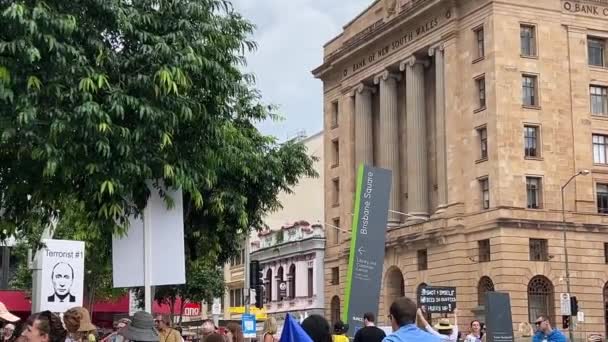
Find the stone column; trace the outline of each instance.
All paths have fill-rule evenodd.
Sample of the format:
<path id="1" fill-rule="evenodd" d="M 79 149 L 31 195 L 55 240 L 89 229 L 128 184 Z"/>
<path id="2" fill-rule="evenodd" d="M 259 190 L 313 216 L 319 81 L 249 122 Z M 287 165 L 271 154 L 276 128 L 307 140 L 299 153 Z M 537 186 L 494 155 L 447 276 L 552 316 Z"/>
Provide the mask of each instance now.
<path id="1" fill-rule="evenodd" d="M 355 91 L 355 151 L 356 159 L 355 168 L 358 168 L 361 163 L 369 165 L 373 165 L 373 137 L 372 114 L 372 100 L 373 88 L 360 84 Z"/>
<path id="2" fill-rule="evenodd" d="M 381 167 L 392 171 L 392 183 L 389 209 L 399 211 L 400 209 L 400 202 L 399 198 L 400 194 L 399 139 L 398 110 L 398 104 L 397 83 L 400 78 L 400 74 L 391 74 L 387 70 L 374 78 L 374 83 L 379 85 L 380 107 L 380 130 L 381 134 L 380 141 L 380 150 L 379 163 Z M 396 226 L 400 221 L 400 215 L 389 211 L 389 225 Z"/>
<path id="3" fill-rule="evenodd" d="M 427 63 L 413 56 L 401 63 L 400 68 L 406 75 L 407 121 L 407 162 L 408 184 L 408 214 L 418 216 L 429 216 L 428 204 L 429 200 L 428 188 L 428 159 L 426 135 L 427 134 L 425 113 L 426 109 L 425 102 L 424 81 L 424 69 Z"/>
<path id="4" fill-rule="evenodd" d="M 436 157 L 438 196 L 438 206 L 436 212 L 438 214 L 444 212 L 448 204 L 447 195 L 447 168 L 446 145 L 445 105 L 445 84 L 444 61 L 444 51 L 443 44 L 437 44 L 429 49 L 429 56 L 435 56 L 435 73 L 436 77 L 435 88 L 435 110 L 436 132 Z"/>

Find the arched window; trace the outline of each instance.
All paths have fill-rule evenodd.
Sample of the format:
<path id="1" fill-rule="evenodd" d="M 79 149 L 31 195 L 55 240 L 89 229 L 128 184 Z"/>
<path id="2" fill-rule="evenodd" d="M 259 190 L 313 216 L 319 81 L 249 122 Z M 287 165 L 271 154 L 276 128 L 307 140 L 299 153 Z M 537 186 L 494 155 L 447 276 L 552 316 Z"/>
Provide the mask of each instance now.
<path id="1" fill-rule="evenodd" d="M 528 285 L 528 301 L 529 321 L 534 322 L 540 314 L 547 315 L 553 325 L 557 325 L 554 316 L 555 312 L 554 307 L 554 287 L 550 280 L 543 276 L 535 276 L 530 281 Z"/>
<path id="2" fill-rule="evenodd" d="M 289 298 L 294 299 L 296 296 L 296 268 L 295 264 L 292 264 L 289 269 L 288 277 L 289 285 L 289 295 L 288 293 Z"/>
<path id="3" fill-rule="evenodd" d="M 278 268 L 276 278 L 277 299 L 279 302 L 283 300 L 283 298 L 281 295 L 281 287 L 280 289 L 281 284 L 284 280 L 283 268 L 282 266 Z"/>
<path id="4" fill-rule="evenodd" d="M 416 300 L 418 304 L 418 306 L 420 306 L 419 299 L 420 299 L 420 295 L 422 291 L 423 288 L 427 287 L 427 285 L 426 283 L 422 283 L 417 287 L 416 296 Z M 432 320 L 431 313 L 429 313 L 427 312 L 425 316 L 426 320 L 429 322 L 433 321 Z"/>
<path id="5" fill-rule="evenodd" d="M 495 290 L 494 285 L 491 279 L 492 278 L 486 277 L 488 276 L 484 276 L 480 278 L 478 285 L 478 305 L 481 306 L 485 306 L 485 297 L 487 292 L 494 292 Z"/>
<path id="6" fill-rule="evenodd" d="M 608 335 L 608 282 L 607 282 L 604 287 L 603 292 L 604 312 L 605 320 L 605 332 L 607 337 Z"/>
<path id="7" fill-rule="evenodd" d="M 402 272 L 396 267 L 391 267 L 387 272 L 385 278 L 385 302 L 390 306 L 395 299 L 405 296 L 404 280 Z"/>
<path id="8" fill-rule="evenodd" d="M 332 327 L 335 322 L 336 322 L 340 320 L 340 299 L 338 296 L 334 296 L 331 301 L 331 308 L 330 306 L 331 314 L 331 321 Z"/>
<path id="9" fill-rule="evenodd" d="M 264 279 L 264 291 L 266 295 L 264 296 L 266 299 L 266 303 L 268 303 L 272 302 L 272 268 L 269 268 L 266 272 L 266 279 Z"/>

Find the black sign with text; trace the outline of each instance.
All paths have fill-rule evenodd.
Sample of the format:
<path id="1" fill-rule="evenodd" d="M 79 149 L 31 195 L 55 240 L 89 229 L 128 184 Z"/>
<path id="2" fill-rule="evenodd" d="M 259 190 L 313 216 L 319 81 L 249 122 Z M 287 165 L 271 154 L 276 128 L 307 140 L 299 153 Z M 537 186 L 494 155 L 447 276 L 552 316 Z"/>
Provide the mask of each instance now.
<path id="1" fill-rule="evenodd" d="M 423 310 L 429 313 L 452 313 L 456 308 L 456 287 L 435 287 L 427 286 L 420 290 L 418 301 Z"/>

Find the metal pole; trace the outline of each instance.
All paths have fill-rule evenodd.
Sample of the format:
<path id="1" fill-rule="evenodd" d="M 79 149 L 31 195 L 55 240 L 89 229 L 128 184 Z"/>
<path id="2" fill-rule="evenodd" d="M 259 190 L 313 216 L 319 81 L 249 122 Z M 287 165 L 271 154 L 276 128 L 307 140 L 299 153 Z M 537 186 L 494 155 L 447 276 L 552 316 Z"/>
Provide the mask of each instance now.
<path id="1" fill-rule="evenodd" d="M 251 296 L 250 281 L 250 248 L 249 233 L 245 240 L 244 257 L 244 264 L 245 262 L 244 269 L 244 273 L 245 303 L 245 314 L 250 314 L 250 300 Z"/>
<path id="2" fill-rule="evenodd" d="M 566 286 L 566 290 L 570 298 L 571 295 L 570 276 L 569 267 L 569 259 L 567 245 L 567 232 L 565 214 L 565 208 L 564 191 L 568 184 L 577 176 L 583 174 L 580 172 L 571 177 L 561 188 L 562 220 L 563 244 L 565 260 Z M 570 341 L 574 341 L 573 326 L 571 321 L 568 327 Z"/>
<path id="3" fill-rule="evenodd" d="M 144 293 L 145 311 L 152 314 L 152 301 L 151 276 L 151 229 L 150 214 L 150 210 L 149 206 L 144 209 L 143 222 L 144 248 Z"/>

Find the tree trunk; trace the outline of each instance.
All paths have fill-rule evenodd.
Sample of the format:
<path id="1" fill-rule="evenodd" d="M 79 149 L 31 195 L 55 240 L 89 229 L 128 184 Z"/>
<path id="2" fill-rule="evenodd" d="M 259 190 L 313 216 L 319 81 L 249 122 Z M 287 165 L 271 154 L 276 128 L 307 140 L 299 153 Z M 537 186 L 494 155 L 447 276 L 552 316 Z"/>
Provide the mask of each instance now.
<path id="1" fill-rule="evenodd" d="M 186 302 L 182 297 L 180 305 L 180 313 L 179 317 L 178 326 L 181 326 L 183 319 L 183 315 L 184 309 Z"/>

